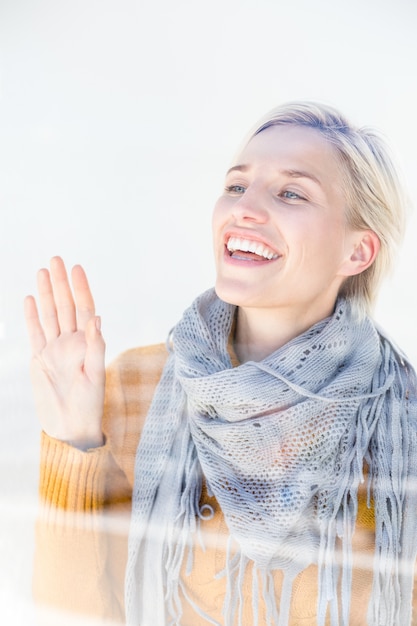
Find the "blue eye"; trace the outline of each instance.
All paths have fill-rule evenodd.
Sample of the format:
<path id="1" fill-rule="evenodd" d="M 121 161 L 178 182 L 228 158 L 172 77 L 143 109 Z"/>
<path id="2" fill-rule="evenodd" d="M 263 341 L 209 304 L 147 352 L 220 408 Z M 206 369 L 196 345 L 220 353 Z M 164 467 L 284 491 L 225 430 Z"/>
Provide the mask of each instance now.
<path id="1" fill-rule="evenodd" d="M 281 193 L 281 194 L 285 199 L 294 200 L 306 200 L 306 198 L 297 193 L 290 190 L 286 190 Z"/>
<path id="2" fill-rule="evenodd" d="M 241 185 L 231 185 L 226 187 L 226 192 L 233 193 L 242 194 L 244 193 L 246 189 Z"/>
<path id="3" fill-rule="evenodd" d="M 288 191 L 284 191 L 282 195 L 287 198 L 290 199 L 296 199 L 300 198 L 300 196 L 294 192 L 287 190 Z"/>

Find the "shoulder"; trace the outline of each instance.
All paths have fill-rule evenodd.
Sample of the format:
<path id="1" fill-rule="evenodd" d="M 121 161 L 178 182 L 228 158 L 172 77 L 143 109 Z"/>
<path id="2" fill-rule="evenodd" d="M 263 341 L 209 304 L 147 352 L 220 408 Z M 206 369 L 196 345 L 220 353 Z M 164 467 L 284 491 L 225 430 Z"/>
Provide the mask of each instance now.
<path id="1" fill-rule="evenodd" d="M 116 372 L 125 379 L 135 378 L 144 376 L 148 378 L 155 374 L 160 376 L 168 356 L 168 352 L 164 343 L 141 347 L 136 347 L 128 350 L 120 354 L 116 359 L 111 362 L 107 368 L 107 373 L 111 375 Z"/>
<path id="2" fill-rule="evenodd" d="M 103 422 L 103 430 L 112 449 L 113 454 L 129 478 L 133 473 L 133 460 L 140 435 L 157 385 L 161 377 L 162 371 L 169 354 L 163 343 L 151 346 L 134 348 L 123 353 L 110 363 L 106 371 L 106 389 Z"/>
<path id="3" fill-rule="evenodd" d="M 155 388 L 158 383 L 168 356 L 168 352 L 165 344 L 157 344 L 149 346 L 132 348 L 122 353 L 108 366 L 106 374 L 106 390 L 107 394 L 113 394 L 119 391 L 123 394 L 125 401 L 129 404 L 131 393 L 136 398 L 141 400 L 141 404 L 151 399 Z"/>

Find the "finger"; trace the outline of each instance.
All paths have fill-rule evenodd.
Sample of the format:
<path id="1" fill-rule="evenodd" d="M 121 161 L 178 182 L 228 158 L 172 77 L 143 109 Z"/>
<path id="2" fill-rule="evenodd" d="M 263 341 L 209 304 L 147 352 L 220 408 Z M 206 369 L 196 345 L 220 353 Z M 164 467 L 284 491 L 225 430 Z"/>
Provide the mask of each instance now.
<path id="1" fill-rule="evenodd" d="M 95 307 L 94 302 L 86 275 L 83 269 L 80 265 L 76 265 L 72 270 L 72 280 L 76 305 L 77 322 L 78 328 L 85 331 L 88 322 L 95 314 Z"/>
<path id="2" fill-rule="evenodd" d="M 85 373 L 92 382 L 97 385 L 102 384 L 104 387 L 105 373 L 105 343 L 101 333 L 101 318 L 93 316 L 88 322 L 86 328 L 86 340 L 87 346 L 84 363 L 84 369 Z"/>
<path id="3" fill-rule="evenodd" d="M 32 354 L 37 355 L 42 351 L 46 344 L 46 338 L 40 321 L 35 299 L 31 296 L 27 296 L 24 301 L 24 313 Z"/>
<path id="4" fill-rule="evenodd" d="M 59 336 L 60 332 L 55 300 L 49 272 L 47 269 L 42 269 L 38 271 L 37 282 L 39 298 L 39 302 L 43 323 L 44 332 L 47 341 L 51 340 Z"/>
<path id="5" fill-rule="evenodd" d="M 76 321 L 76 317 L 74 301 L 66 270 L 64 263 L 60 257 L 53 257 L 51 260 L 51 275 L 54 295 L 59 325 L 61 332 L 73 332 L 77 330 Z"/>

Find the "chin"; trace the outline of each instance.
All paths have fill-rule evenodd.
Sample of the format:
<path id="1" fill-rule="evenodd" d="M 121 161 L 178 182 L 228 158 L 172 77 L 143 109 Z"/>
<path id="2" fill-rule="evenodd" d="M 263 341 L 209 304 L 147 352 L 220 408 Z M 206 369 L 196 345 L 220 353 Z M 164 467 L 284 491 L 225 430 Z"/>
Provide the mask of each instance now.
<path id="1" fill-rule="evenodd" d="M 227 303 L 232 305 L 239 306 L 239 305 L 232 296 L 232 295 L 227 292 L 227 290 L 224 290 L 218 289 L 216 285 L 214 288 L 216 294 L 220 300 Z"/>
<path id="2" fill-rule="evenodd" d="M 241 291 L 235 284 L 231 284 L 227 281 L 217 279 L 215 285 L 215 291 L 218 297 L 223 301 L 229 304 L 240 306 L 241 297 L 239 297 L 239 292 Z"/>
<path id="3" fill-rule="evenodd" d="M 253 289 L 248 288 L 248 286 L 239 284 L 235 282 L 229 283 L 229 281 L 220 281 L 218 280 L 215 285 L 215 291 L 218 297 L 223 301 L 229 304 L 240 307 L 248 307 L 261 306 L 259 295 L 258 296 L 254 294 Z"/>

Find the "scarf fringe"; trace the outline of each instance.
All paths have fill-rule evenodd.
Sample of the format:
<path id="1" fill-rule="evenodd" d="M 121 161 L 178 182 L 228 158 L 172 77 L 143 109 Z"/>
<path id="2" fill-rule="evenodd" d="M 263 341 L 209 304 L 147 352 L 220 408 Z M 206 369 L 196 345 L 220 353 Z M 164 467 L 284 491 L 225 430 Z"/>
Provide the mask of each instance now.
<path id="1" fill-rule="evenodd" d="M 245 626 L 244 617 L 245 603 L 246 599 L 243 593 L 245 578 L 252 576 L 252 626 L 285 626 L 288 622 L 293 581 L 293 577 L 286 575 L 284 578 L 280 602 L 277 601 L 273 572 L 258 568 L 251 559 L 247 558 L 240 552 L 233 553 L 233 539 L 229 537 L 226 556 L 226 568 L 215 576 L 226 579 L 226 594 L 223 609 L 223 626 Z M 265 609 L 265 620 L 261 621 L 259 599 L 262 599 Z"/>

